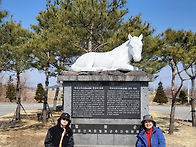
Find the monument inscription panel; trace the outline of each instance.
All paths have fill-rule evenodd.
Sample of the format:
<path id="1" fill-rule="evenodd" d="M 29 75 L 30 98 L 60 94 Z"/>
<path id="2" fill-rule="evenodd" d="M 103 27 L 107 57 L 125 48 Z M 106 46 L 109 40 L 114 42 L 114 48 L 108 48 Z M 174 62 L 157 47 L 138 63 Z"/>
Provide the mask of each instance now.
<path id="1" fill-rule="evenodd" d="M 82 134 L 138 134 L 140 129 L 140 125 L 134 124 L 122 124 L 124 125 L 120 124 L 72 124 L 72 127 L 71 125 L 73 132 L 73 133 Z"/>
<path id="2" fill-rule="evenodd" d="M 124 119 L 139 119 L 140 117 L 140 87 L 134 87 L 112 86 L 102 86 L 96 87 L 86 86 L 72 86 L 72 117 L 79 118 L 103 118 Z"/>

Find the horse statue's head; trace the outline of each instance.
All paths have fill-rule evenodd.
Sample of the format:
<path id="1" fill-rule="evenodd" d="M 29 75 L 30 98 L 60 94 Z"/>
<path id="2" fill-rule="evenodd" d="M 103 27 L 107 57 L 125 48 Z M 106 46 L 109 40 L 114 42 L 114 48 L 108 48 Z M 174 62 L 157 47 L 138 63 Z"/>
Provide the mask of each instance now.
<path id="1" fill-rule="evenodd" d="M 128 35 L 129 41 L 129 45 L 128 43 L 129 47 L 129 52 L 132 56 L 134 61 L 137 62 L 139 62 L 141 59 L 142 45 L 143 45 L 141 39 L 142 41 L 143 36 L 142 34 L 138 37 L 134 36 L 133 38 L 130 34 Z"/>

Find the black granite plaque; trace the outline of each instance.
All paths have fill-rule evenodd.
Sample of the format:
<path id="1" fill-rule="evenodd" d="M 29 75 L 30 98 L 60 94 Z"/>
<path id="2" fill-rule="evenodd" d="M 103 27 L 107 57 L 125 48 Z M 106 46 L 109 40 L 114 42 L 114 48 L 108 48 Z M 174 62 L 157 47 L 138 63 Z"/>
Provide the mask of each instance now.
<path id="1" fill-rule="evenodd" d="M 113 87 L 109 86 L 91 87 L 73 86 L 72 89 L 72 117 L 79 118 L 109 118 L 130 119 L 139 119 L 140 117 L 140 87 L 122 87 L 116 86 Z"/>
<path id="2" fill-rule="evenodd" d="M 72 129 L 74 134 L 138 134 L 140 130 L 141 125 L 135 124 L 128 125 L 126 124 L 72 124 L 71 127 Z"/>

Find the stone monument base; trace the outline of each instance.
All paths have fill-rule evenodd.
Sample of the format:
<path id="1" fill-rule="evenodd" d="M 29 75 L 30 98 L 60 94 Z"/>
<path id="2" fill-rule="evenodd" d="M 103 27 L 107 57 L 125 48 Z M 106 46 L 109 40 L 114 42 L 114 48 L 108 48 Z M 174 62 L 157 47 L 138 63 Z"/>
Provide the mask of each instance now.
<path id="1" fill-rule="evenodd" d="M 87 147 L 109 147 L 107 146 L 116 147 L 131 147 L 135 146 L 137 139 L 136 135 L 122 135 L 118 134 L 116 135 L 100 134 L 97 135 L 87 134 L 84 135 L 74 134 L 74 138 L 76 141 L 77 144 L 77 141 L 80 141 L 80 146 L 78 143 L 78 145 L 76 144 L 77 147 L 81 147 L 85 145 Z"/>
<path id="2" fill-rule="evenodd" d="M 141 71 L 133 71 L 123 72 L 119 71 L 91 72 L 68 72 L 64 72 L 58 77 L 60 81 L 63 81 L 64 95 L 64 112 L 71 114 L 71 126 L 74 135 L 75 147 L 134 147 L 136 143 L 137 139 L 137 135 L 139 132 L 141 124 L 141 120 L 144 115 L 148 114 L 149 110 L 148 101 L 148 82 L 154 80 L 154 76 Z"/>

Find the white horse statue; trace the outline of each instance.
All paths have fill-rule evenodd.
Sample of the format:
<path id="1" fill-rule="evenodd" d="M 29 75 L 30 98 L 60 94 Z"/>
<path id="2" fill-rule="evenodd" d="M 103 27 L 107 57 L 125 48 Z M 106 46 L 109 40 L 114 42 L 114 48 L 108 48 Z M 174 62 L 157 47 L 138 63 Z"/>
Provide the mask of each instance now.
<path id="1" fill-rule="evenodd" d="M 71 70 L 79 72 L 82 71 L 97 71 L 116 70 L 133 70 L 133 66 L 129 64 L 133 56 L 133 58 L 134 62 L 138 62 L 141 60 L 142 44 L 143 46 L 141 39 L 142 41 L 143 36 L 142 34 L 138 37 L 134 36 L 133 38 L 129 33 L 128 38 L 129 40 L 124 43 L 111 51 L 102 53 L 92 52 L 86 53 L 79 57 L 76 61 L 71 67 Z"/>

